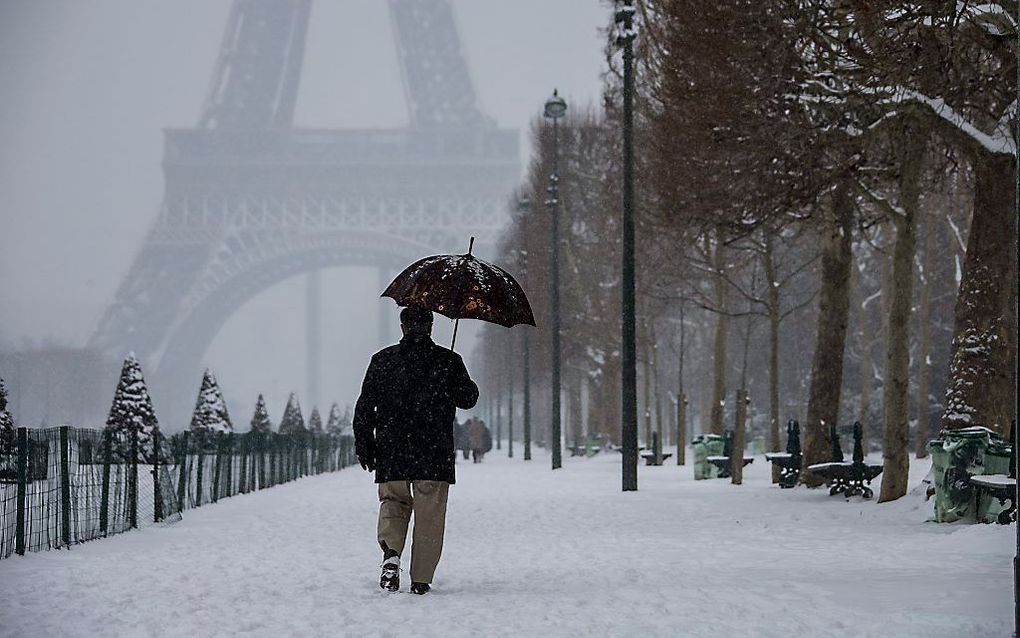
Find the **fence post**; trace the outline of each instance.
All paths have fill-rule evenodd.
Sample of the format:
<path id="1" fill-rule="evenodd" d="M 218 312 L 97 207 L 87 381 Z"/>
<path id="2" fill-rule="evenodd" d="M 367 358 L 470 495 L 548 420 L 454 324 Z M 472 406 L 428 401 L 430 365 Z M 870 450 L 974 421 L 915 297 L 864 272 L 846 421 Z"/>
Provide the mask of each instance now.
<path id="1" fill-rule="evenodd" d="M 311 473 L 315 475 L 322 473 L 320 466 L 321 466 L 321 455 L 320 451 L 321 447 L 321 441 L 318 435 L 313 435 L 310 446 L 312 452 L 311 457 Z"/>
<path id="2" fill-rule="evenodd" d="M 196 441 L 197 461 L 198 465 L 196 473 L 196 492 L 195 507 L 199 507 L 202 503 L 202 495 L 204 468 L 204 455 L 205 439 L 203 430 L 197 429 L 195 435 Z"/>
<path id="3" fill-rule="evenodd" d="M 160 458 L 161 454 L 160 433 L 158 426 L 154 426 L 152 436 L 152 464 L 153 490 L 154 522 L 160 522 L 163 518 L 163 504 L 159 473 Z"/>
<path id="4" fill-rule="evenodd" d="M 246 485 L 248 473 L 247 457 L 249 437 L 246 433 L 239 436 L 239 443 L 238 447 L 240 459 L 238 482 L 238 492 L 242 494 L 247 492 L 247 485 Z"/>
<path id="5" fill-rule="evenodd" d="M 280 458 L 279 462 L 280 470 L 280 484 L 285 483 L 289 481 L 291 461 L 289 456 L 290 452 L 289 437 L 285 435 L 281 435 L 278 443 Z"/>
<path id="6" fill-rule="evenodd" d="M 306 438 L 306 447 L 305 456 L 308 465 L 306 475 L 312 475 L 317 473 L 315 469 L 317 462 L 316 448 L 317 438 L 315 434 L 313 434 Z"/>
<path id="7" fill-rule="evenodd" d="M 103 536 L 107 536 L 108 526 L 109 500 L 110 475 L 112 458 L 112 439 L 113 433 L 110 427 L 104 428 L 103 439 L 103 465 L 100 512 L 100 531 Z"/>
<path id="8" fill-rule="evenodd" d="M 225 438 L 226 464 L 226 492 L 225 496 L 229 497 L 235 495 L 233 479 L 233 470 L 235 442 L 233 433 L 226 433 Z"/>
<path id="9" fill-rule="evenodd" d="M 258 490 L 263 488 L 265 483 L 264 474 L 263 445 L 264 434 L 253 432 L 252 437 L 253 455 L 251 467 L 251 485 L 252 491 Z"/>
<path id="10" fill-rule="evenodd" d="M 268 479 L 265 485 L 270 486 L 274 485 L 276 474 L 276 466 L 275 449 L 276 437 L 272 434 L 266 434 L 266 454 L 268 457 L 269 466 Z"/>
<path id="11" fill-rule="evenodd" d="M 294 436 L 292 434 L 288 442 L 289 458 L 289 471 L 288 481 L 295 481 L 300 475 L 300 460 L 298 457 L 298 446 Z"/>
<path id="12" fill-rule="evenodd" d="M 178 465 L 178 484 L 177 488 L 178 506 L 178 513 L 184 512 L 185 504 L 187 479 L 189 474 L 187 463 L 188 457 L 188 437 L 189 433 L 185 430 L 180 436 L 179 442 Z"/>
<path id="13" fill-rule="evenodd" d="M 27 428 L 20 426 L 17 430 L 17 499 L 16 504 L 17 508 L 16 523 L 16 553 L 24 556 L 26 545 L 26 537 L 25 522 L 28 473 L 28 447 Z"/>
<path id="14" fill-rule="evenodd" d="M 129 479 L 129 519 L 131 528 L 137 528 L 138 482 L 138 428 L 133 426 L 130 430 L 131 442 L 131 453 Z"/>
<path id="15" fill-rule="evenodd" d="M 294 465 L 293 448 L 293 441 L 291 435 L 287 435 L 283 442 L 283 451 L 285 458 L 285 465 L 286 471 L 283 478 L 283 483 L 290 482 L 293 478 Z"/>
<path id="16" fill-rule="evenodd" d="M 310 438 L 309 434 L 305 433 L 300 436 L 297 444 L 299 456 L 299 468 L 298 477 L 302 477 L 309 474 L 308 468 L 309 460 L 309 442 Z"/>
<path id="17" fill-rule="evenodd" d="M 281 435 L 273 435 L 270 447 L 271 467 L 271 471 L 272 475 L 270 479 L 270 485 L 276 486 L 280 481 L 282 473 L 282 457 L 280 453 L 281 441 Z"/>
<path id="18" fill-rule="evenodd" d="M 258 451 L 258 433 L 251 432 L 248 436 L 249 470 L 248 491 L 253 493 L 257 488 L 257 474 L 256 463 Z"/>
<path id="19" fill-rule="evenodd" d="M 215 458 L 213 470 L 213 478 L 211 486 L 211 502 L 214 503 L 218 501 L 221 475 L 221 467 L 223 452 L 223 442 L 222 433 L 214 433 L 215 441 Z"/>
<path id="20" fill-rule="evenodd" d="M 289 438 L 285 435 L 281 435 L 278 444 L 279 456 L 280 454 L 279 463 L 280 478 L 279 483 L 285 483 L 289 481 L 290 464 L 289 453 Z"/>
<path id="21" fill-rule="evenodd" d="M 61 540 L 65 546 L 69 546 L 71 542 L 71 506 L 70 491 L 69 426 L 65 425 L 59 427 L 60 459 L 61 516 Z"/>

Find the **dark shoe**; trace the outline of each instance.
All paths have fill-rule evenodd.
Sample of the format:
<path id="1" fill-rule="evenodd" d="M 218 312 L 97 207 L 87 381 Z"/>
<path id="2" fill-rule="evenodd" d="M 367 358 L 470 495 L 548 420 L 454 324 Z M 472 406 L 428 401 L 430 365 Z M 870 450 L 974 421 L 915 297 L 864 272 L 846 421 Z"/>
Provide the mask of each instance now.
<path id="1" fill-rule="evenodd" d="M 399 554 L 385 559 L 382 565 L 382 570 L 380 578 L 380 587 L 388 591 L 393 592 L 399 591 L 400 584 L 399 581 Z"/>
<path id="2" fill-rule="evenodd" d="M 415 594 L 422 595 L 429 593 L 431 588 L 429 584 L 425 583 L 421 583 L 413 582 L 410 588 L 410 592 Z"/>

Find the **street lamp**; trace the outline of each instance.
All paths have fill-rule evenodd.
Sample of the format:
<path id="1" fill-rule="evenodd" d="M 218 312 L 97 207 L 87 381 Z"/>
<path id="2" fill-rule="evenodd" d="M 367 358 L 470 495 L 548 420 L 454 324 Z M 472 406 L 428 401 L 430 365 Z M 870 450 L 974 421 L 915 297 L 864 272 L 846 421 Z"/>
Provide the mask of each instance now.
<path id="1" fill-rule="evenodd" d="M 551 435 L 552 469 L 558 469 L 562 466 L 561 451 L 561 371 L 559 269 L 559 243 L 558 184 L 559 180 L 558 167 L 558 119 L 565 115 L 567 108 L 566 102 L 558 95 L 558 91 L 554 90 L 553 95 L 546 101 L 543 115 L 553 121 L 553 170 L 549 177 L 547 191 L 549 198 L 545 201 L 551 215 L 552 227 L 551 303 L 552 313 L 552 430 Z"/>
<path id="2" fill-rule="evenodd" d="M 531 460 L 531 414 L 530 391 L 530 347 L 529 330 L 525 326 L 522 332 L 523 344 L 523 433 L 524 461 Z M 526 247 L 519 250 L 518 254 L 521 273 L 524 278 L 525 287 L 528 287 L 528 252 Z M 525 197 L 518 201 L 518 211 L 522 217 L 522 223 L 526 225 L 531 209 L 531 200 Z M 526 231 L 523 236 L 527 237 Z"/>
<path id="3" fill-rule="evenodd" d="M 636 491 L 638 487 L 637 466 L 637 424 L 635 274 L 635 232 L 633 214 L 633 104 L 634 82 L 633 75 L 634 7 L 631 0 L 617 0 L 616 23 L 620 29 L 616 44 L 623 46 L 623 148 L 622 257 L 622 335 L 621 351 L 622 383 L 621 393 L 622 439 L 622 491 Z"/>

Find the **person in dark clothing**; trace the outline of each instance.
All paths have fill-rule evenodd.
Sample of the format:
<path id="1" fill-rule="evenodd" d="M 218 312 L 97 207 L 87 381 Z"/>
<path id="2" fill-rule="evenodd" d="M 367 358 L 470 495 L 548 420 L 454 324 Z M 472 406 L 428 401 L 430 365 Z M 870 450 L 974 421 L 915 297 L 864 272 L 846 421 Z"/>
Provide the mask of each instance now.
<path id="1" fill-rule="evenodd" d="M 470 419 L 463 424 L 459 423 L 455 423 L 455 449 L 462 451 L 464 460 L 469 460 L 470 449 L 467 438 L 467 429 Z"/>
<path id="2" fill-rule="evenodd" d="M 379 586 L 390 591 L 399 591 L 399 565 L 412 512 L 415 518 L 411 554 L 411 592 L 421 594 L 428 593 L 442 550 L 449 485 L 455 484 L 455 458 L 454 427 L 457 408 L 468 409 L 477 403 L 478 390 L 459 355 L 434 343 L 431 338 L 432 312 L 419 308 L 405 308 L 399 313 L 403 337 L 399 344 L 384 349 L 372 356 L 355 409 L 353 425 L 357 458 L 365 470 L 374 471 L 380 502 L 377 537 L 384 554 Z"/>

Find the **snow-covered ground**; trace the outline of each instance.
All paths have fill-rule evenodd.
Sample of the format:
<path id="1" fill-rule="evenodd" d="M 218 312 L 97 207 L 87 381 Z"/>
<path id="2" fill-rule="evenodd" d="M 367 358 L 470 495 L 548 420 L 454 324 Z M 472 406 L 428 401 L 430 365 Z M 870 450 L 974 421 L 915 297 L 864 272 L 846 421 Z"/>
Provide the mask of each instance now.
<path id="1" fill-rule="evenodd" d="M 1013 526 L 926 524 L 931 505 L 915 495 L 887 505 L 828 496 L 827 490 L 781 490 L 768 484 L 768 466 L 760 456 L 746 471 L 743 487 L 721 480 L 694 482 L 690 466 L 641 467 L 639 493 L 621 493 L 618 453 L 587 459 L 566 459 L 564 468 L 553 473 L 541 451 L 531 463 L 508 458 L 494 450 L 481 465 L 458 462 L 459 483 L 451 490 L 446 548 L 431 595 L 386 594 L 377 587 L 380 554 L 374 538 L 377 503 L 370 475 L 357 468 L 301 480 L 184 513 L 184 520 L 170 527 L 141 530 L 61 551 L 42 552 L 0 561 L 0 634 L 7 636 L 148 635 L 201 636 L 246 633 L 269 636 L 400 635 L 493 635 L 864 636 L 1008 636 L 1011 630 Z M 925 462 L 913 465 L 911 483 L 916 485 L 928 470 Z"/>

